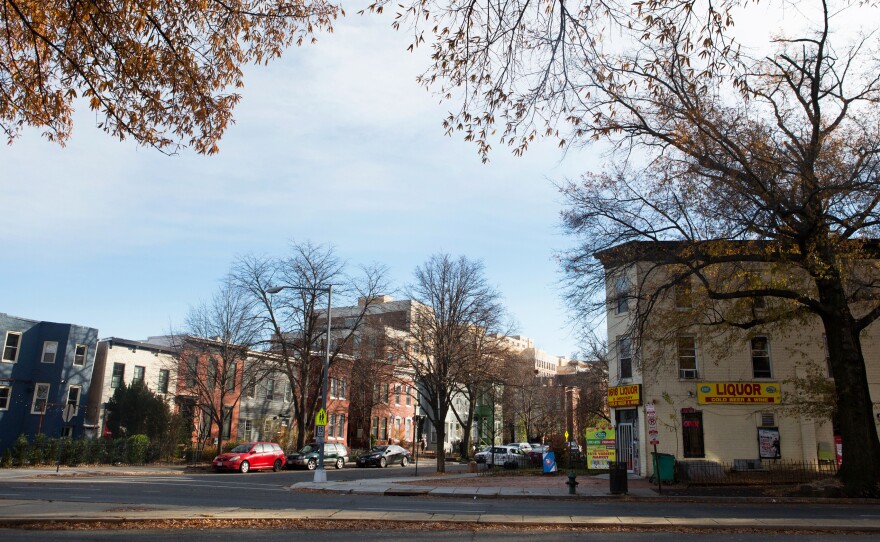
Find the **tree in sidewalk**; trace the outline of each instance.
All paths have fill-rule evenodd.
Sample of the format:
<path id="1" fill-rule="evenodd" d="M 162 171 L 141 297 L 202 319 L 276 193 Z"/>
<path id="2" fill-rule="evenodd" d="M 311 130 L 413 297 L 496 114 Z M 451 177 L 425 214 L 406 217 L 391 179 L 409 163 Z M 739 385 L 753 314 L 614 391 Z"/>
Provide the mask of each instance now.
<path id="1" fill-rule="evenodd" d="M 187 315 L 182 330 L 171 337 L 177 353 L 175 362 L 178 381 L 178 395 L 188 414 L 201 421 L 200 442 L 217 435 L 217 449 L 221 451 L 224 439 L 231 438 L 232 414 L 246 391 L 267 377 L 270 371 L 270 364 L 263 361 L 267 355 L 255 350 L 263 344 L 263 330 L 252 300 L 244 296 L 227 278 L 209 301 L 191 308 Z"/>
<path id="2" fill-rule="evenodd" d="M 500 302 L 500 294 L 487 284 L 482 263 L 462 257 L 455 259 L 446 254 L 437 254 L 415 270 L 413 282 L 407 288 L 407 296 L 414 301 L 409 333 L 413 347 L 402 352 L 403 358 L 412 370 L 422 405 L 426 408 L 428 420 L 434 427 L 437 439 L 436 448 L 438 472 L 445 472 L 445 459 L 446 421 L 455 395 L 460 392 L 462 384 L 468 381 L 474 359 L 474 334 L 496 334 L 503 325 L 503 307 Z"/>
<path id="3" fill-rule="evenodd" d="M 161 396 L 151 391 L 143 381 L 136 381 L 129 386 L 123 382 L 115 390 L 106 407 L 106 424 L 114 437 L 125 437 L 135 435 L 146 435 L 152 443 L 158 443 L 164 440 L 168 435 L 171 418 L 171 414 L 167 404 Z"/>
<path id="4" fill-rule="evenodd" d="M 249 64 L 262 64 L 279 57 L 288 46 L 301 43 L 320 30 L 332 31 L 331 23 L 340 8 L 326 1 L 272 0 L 187 1 L 161 2 L 116 0 L 59 2 L 5 0 L 0 11 L 0 30 L 5 39 L 0 47 L 0 129 L 11 142 L 26 125 L 40 129 L 49 140 L 64 143 L 71 134 L 75 106 L 79 103 L 97 113 L 99 128 L 121 139 L 131 137 L 138 142 L 170 153 L 186 145 L 205 155 L 217 152 L 217 143 L 232 120 L 232 110 L 241 97 L 234 92 L 243 86 L 243 67 Z"/>
<path id="5" fill-rule="evenodd" d="M 560 186 L 566 203 L 564 227 L 580 244 L 562 256 L 572 306 L 588 325 L 605 310 L 605 274 L 618 275 L 638 261 L 649 261 L 669 278 L 636 292 L 634 314 L 646 323 L 661 293 L 687 279 L 694 280 L 705 295 L 724 309 L 699 323 L 749 329 L 771 324 L 767 318 L 742 308 L 753 300 L 770 299 L 774 319 L 804 318 L 821 326 L 826 335 L 844 456 L 840 476 L 851 494 L 880 495 L 880 448 L 862 350 L 862 337 L 880 314 L 876 274 L 878 223 L 880 147 L 880 87 L 876 34 L 857 35 L 851 28 L 876 16 L 876 4 L 824 1 L 769 16 L 775 21 L 770 35 L 735 33 L 734 24 L 755 16 L 768 18 L 769 3 L 651 1 L 647 2 L 561 2 L 428 0 L 403 5 L 402 20 L 427 25 L 427 34 L 416 28 L 416 43 L 428 40 L 434 48 L 431 67 L 421 80 L 463 105 L 444 122 L 450 131 L 463 131 L 486 156 L 495 132 L 519 154 L 541 135 L 557 138 L 562 146 L 582 145 L 597 140 L 611 144 L 606 168 Z M 722 280 L 730 268 L 743 271 L 734 281 Z M 650 243 L 676 242 L 650 254 Z M 607 253 L 604 267 L 592 255 Z M 634 355 L 642 343 L 634 336 Z"/>
<path id="6" fill-rule="evenodd" d="M 378 295 L 387 290 L 384 267 L 378 266 L 364 266 L 356 276 L 348 275 L 345 263 L 337 256 L 333 247 L 303 242 L 291 244 L 291 256 L 285 258 L 241 257 L 235 262 L 232 274 L 236 289 L 252 303 L 270 355 L 268 359 L 272 369 L 285 375 L 292 388 L 290 415 L 296 429 L 296 448 L 300 449 L 311 435 L 314 419 L 319 408 L 327 331 L 326 311 L 328 291 L 327 286 L 332 284 L 333 300 L 361 300 L 355 313 L 334 324 L 331 318 L 330 359 L 331 370 L 346 359 L 345 350 L 363 324 L 365 317 L 375 305 Z M 281 286 L 287 287 L 274 295 L 267 290 Z"/>

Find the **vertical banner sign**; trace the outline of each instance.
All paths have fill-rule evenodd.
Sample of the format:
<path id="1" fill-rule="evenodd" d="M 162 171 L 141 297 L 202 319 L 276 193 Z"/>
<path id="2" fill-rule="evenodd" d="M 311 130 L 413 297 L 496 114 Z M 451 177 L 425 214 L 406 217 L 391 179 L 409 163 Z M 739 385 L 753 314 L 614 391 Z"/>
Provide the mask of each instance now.
<path id="1" fill-rule="evenodd" d="M 589 469 L 604 470 L 609 468 L 609 461 L 616 461 L 615 428 L 610 426 L 587 428 L 585 432 L 587 463 Z"/>
<path id="2" fill-rule="evenodd" d="M 543 473 L 546 474 L 557 472 L 557 466 L 554 452 L 551 451 L 543 453 L 542 461 L 543 467 Z"/>

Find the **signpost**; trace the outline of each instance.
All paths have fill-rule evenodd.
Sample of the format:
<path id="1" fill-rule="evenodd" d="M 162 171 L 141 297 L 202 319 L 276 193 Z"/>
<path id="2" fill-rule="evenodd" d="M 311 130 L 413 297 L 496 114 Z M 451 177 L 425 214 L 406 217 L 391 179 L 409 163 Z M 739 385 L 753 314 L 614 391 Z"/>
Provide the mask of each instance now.
<path id="1" fill-rule="evenodd" d="M 653 403 L 647 403 L 645 406 L 646 421 L 649 439 L 649 443 L 653 446 L 654 466 L 654 475 L 656 476 L 658 485 L 658 494 L 662 494 L 662 484 L 659 466 L 659 456 L 657 452 L 657 446 L 659 443 L 659 434 L 657 424 L 657 419 L 655 407 Z"/>
<path id="2" fill-rule="evenodd" d="M 322 451 L 324 449 L 325 433 L 325 428 L 327 424 L 327 416 L 325 408 L 320 408 L 316 415 L 315 422 L 315 435 L 319 446 Z"/>

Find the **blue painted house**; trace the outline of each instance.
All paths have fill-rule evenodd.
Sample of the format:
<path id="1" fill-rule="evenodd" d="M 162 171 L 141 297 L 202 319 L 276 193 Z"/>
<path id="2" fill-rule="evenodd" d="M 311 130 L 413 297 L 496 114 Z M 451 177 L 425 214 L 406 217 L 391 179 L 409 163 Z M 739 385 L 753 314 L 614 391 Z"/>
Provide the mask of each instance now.
<path id="1" fill-rule="evenodd" d="M 10 447 L 21 433 L 32 439 L 39 433 L 52 437 L 66 436 L 81 437 L 89 428 L 84 426 L 86 402 L 92 375 L 97 343 L 97 329 L 78 325 L 31 320 L 0 313 L 0 421 L 0 453 Z"/>

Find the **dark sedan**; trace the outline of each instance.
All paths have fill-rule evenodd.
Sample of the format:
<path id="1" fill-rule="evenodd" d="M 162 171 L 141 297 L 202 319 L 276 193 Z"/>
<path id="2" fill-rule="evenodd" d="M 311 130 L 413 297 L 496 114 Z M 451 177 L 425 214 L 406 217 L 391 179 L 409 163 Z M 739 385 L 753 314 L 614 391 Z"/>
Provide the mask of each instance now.
<path id="1" fill-rule="evenodd" d="M 412 459 L 410 452 L 402 447 L 395 445 L 384 445 L 375 447 L 368 452 L 358 457 L 356 463 L 358 467 L 374 466 L 385 467 L 391 464 L 399 464 L 403 467 L 406 467 Z"/>

